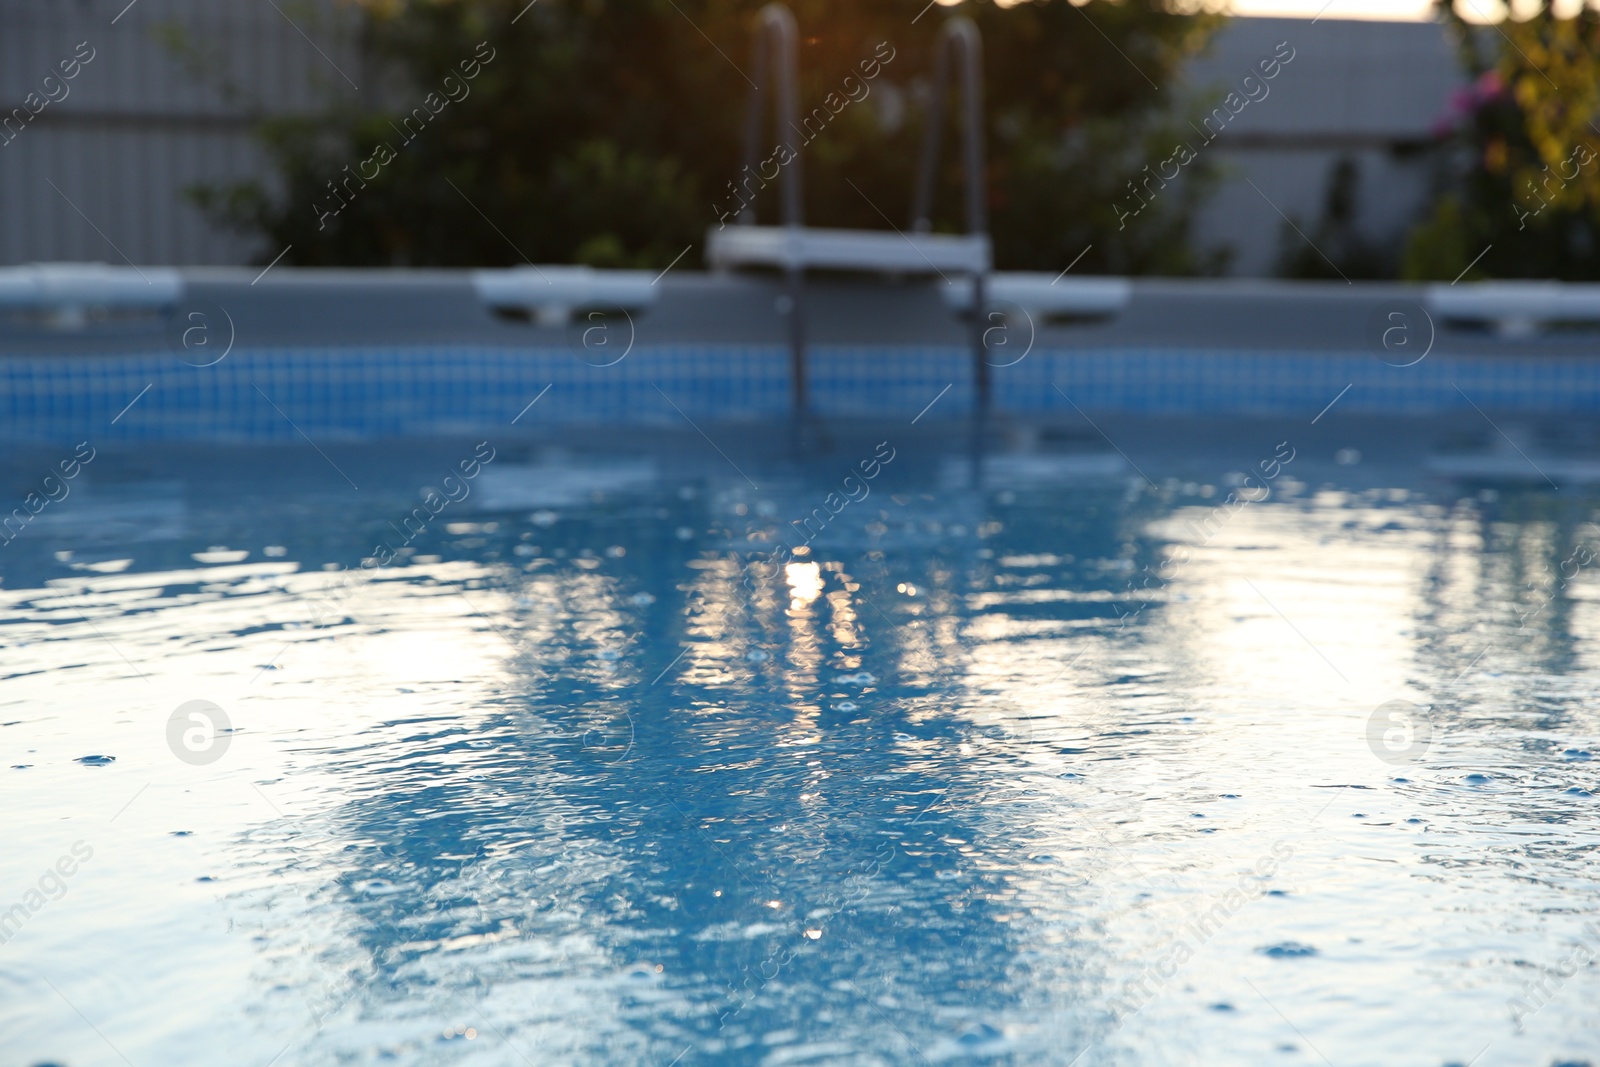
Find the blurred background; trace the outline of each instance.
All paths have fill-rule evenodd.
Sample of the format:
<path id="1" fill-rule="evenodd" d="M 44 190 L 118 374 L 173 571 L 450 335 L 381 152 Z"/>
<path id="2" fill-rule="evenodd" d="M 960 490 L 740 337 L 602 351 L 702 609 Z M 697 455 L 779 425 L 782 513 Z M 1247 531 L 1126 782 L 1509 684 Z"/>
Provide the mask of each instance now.
<path id="1" fill-rule="evenodd" d="M 988 193 L 998 268 L 1128 274 L 1378 278 L 1600 277 L 1599 15 L 1581 2 L 1238 0 L 1228 9 L 1159 0 L 940 0 L 794 0 L 801 36 L 802 114 L 839 92 L 851 95 L 804 151 L 807 223 L 878 229 L 905 225 L 936 29 L 952 9 L 973 16 L 984 33 L 988 119 Z M 692 265 L 732 194 L 751 73 L 752 0 L 0 0 L 0 262 L 97 261 L 184 265 L 252 264 L 450 266 L 564 262 L 663 269 L 690 243 Z M 959 230 L 959 163 L 950 152 L 934 228 Z M 888 56 L 875 78 L 845 83 L 864 61 Z"/>

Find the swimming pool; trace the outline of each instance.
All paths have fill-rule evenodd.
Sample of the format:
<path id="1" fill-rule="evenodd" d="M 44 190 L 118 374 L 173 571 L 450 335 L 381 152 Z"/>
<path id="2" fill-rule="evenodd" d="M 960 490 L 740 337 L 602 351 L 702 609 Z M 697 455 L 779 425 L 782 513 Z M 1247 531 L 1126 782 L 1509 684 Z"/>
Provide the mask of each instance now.
<path id="1" fill-rule="evenodd" d="M 388 344 L 243 349 L 202 380 L 154 349 L 0 358 L 13 421 L 0 475 L 23 511 L 0 544 L 0 722 L 9 848 L 0 895 L 0 1028 L 8 1064 L 618 1063 L 1543 1064 L 1600 1060 L 1596 847 L 1598 421 L 1589 361 L 1458 357 L 1485 377 L 1394 378 L 1366 353 L 1049 353 L 1022 363 L 1040 389 L 997 380 L 1001 410 L 983 424 L 966 417 L 959 349 L 823 351 L 814 395 L 830 417 L 787 431 L 781 349 L 766 355 L 646 347 L 604 380 L 574 355 L 440 346 L 431 356 Z"/>

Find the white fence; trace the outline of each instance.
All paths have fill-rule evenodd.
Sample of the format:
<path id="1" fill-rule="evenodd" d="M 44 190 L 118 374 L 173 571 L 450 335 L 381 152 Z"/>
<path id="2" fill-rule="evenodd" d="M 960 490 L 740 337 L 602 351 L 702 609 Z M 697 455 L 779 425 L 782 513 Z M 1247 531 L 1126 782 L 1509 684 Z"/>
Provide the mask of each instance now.
<path id="1" fill-rule="evenodd" d="M 310 110 L 329 94 L 354 94 L 363 77 L 348 15 L 324 0 L 81 0 L 0 0 L 0 264 L 64 260 L 184 264 L 245 263 L 262 252 L 251 240 L 215 229 L 186 197 L 185 190 L 196 183 L 226 182 L 263 174 L 265 160 L 250 134 L 253 115 Z"/>

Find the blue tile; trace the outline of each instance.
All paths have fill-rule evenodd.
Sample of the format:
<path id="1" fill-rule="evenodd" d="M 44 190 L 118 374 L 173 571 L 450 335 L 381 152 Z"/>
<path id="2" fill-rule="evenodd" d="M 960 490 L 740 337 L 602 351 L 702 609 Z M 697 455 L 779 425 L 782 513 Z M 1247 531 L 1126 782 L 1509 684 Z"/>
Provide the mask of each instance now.
<path id="1" fill-rule="evenodd" d="M 524 420 L 525 425 L 667 423 L 689 419 L 771 419 L 790 410 L 789 355 L 783 346 L 709 345 L 642 346 L 613 367 L 591 367 L 565 349 L 445 346 L 240 349 L 216 367 L 193 368 L 164 353 L 0 356 L 0 437 L 13 440 L 115 439 L 272 441 L 294 439 L 298 429 L 318 439 L 367 439 L 503 428 L 547 384 L 551 391 Z M 1410 368 L 1391 368 L 1363 352 L 1294 353 L 1125 349 L 1037 349 L 1016 365 L 992 370 L 996 409 L 1021 414 L 1072 411 L 1059 389 L 1085 410 L 1143 413 L 1314 415 L 1345 387 L 1341 413 L 1422 414 L 1472 409 L 1529 413 L 1600 412 L 1600 360 L 1565 357 L 1436 357 Z M 974 405 L 972 354 L 961 347 L 824 345 L 810 349 L 808 367 L 812 407 L 822 416 L 914 416 L 949 387 L 926 418 L 936 421 L 964 416 Z M 115 424 L 111 422 L 148 384 L 149 390 Z"/>

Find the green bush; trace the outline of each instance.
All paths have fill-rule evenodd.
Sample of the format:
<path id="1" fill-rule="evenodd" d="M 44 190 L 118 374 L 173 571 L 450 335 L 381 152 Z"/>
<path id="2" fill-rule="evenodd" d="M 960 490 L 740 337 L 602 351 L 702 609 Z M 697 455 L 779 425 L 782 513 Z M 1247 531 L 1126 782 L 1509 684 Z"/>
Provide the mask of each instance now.
<path id="1" fill-rule="evenodd" d="M 369 87 L 358 95 L 333 80 L 329 107 L 316 117 L 266 120 L 259 131 L 275 165 L 273 179 L 193 192 L 216 219 L 263 238 L 263 259 L 292 244 L 287 262 L 331 265 L 496 265 L 532 261 L 663 268 L 714 226 L 741 164 L 739 139 L 752 71 L 750 32 L 759 3 L 738 0 L 507 0 L 386 0 L 362 5 L 359 14 Z M 1212 177 L 1205 159 L 1124 229 L 1112 207 L 1141 168 L 1167 154 L 1189 117 L 1168 89 L 1181 62 L 1201 48 L 1219 19 L 1175 14 L 1163 0 L 1030 0 L 1005 6 L 969 0 L 955 9 L 976 19 L 984 35 L 988 123 L 988 194 L 997 262 L 1004 267 L 1060 270 L 1088 247 L 1078 271 L 1189 273 L 1215 263 L 1190 248 L 1188 220 Z M 802 113 L 820 104 L 885 41 L 893 53 L 863 97 L 843 108 L 801 152 L 809 224 L 877 229 L 906 226 L 935 34 L 952 9 L 883 0 L 795 0 L 801 35 Z M 402 120 L 481 49 L 488 50 L 466 94 L 445 104 L 408 142 L 400 139 Z M 958 142 L 947 131 L 934 228 L 961 230 Z M 757 202 L 762 221 L 775 220 L 776 189 Z M 344 182 L 349 191 L 335 215 L 329 181 Z M 372 153 L 387 142 L 394 158 L 377 165 Z"/>
<path id="2" fill-rule="evenodd" d="M 1600 130 L 1594 125 L 1600 109 L 1600 13 L 1587 6 L 1572 18 L 1558 18 L 1547 2 L 1526 21 L 1505 21 L 1490 31 L 1463 25 L 1447 3 L 1439 6 L 1457 36 L 1473 85 L 1457 94 L 1440 130 L 1445 163 L 1441 192 L 1428 218 L 1411 232 L 1403 258 L 1402 275 L 1408 280 L 1452 280 L 1472 263 L 1468 277 L 1524 277 L 1581 280 L 1600 279 Z"/>

